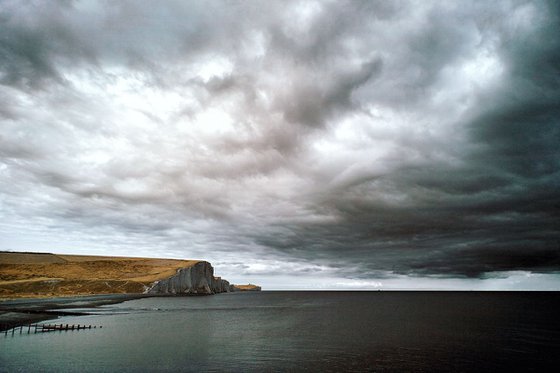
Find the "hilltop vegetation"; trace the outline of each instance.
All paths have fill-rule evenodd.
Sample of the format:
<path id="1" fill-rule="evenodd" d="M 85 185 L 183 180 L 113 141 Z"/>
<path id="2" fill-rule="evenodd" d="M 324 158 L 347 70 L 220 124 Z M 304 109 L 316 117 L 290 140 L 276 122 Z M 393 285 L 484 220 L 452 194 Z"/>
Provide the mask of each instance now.
<path id="1" fill-rule="evenodd" d="M 174 275 L 178 269 L 192 266 L 200 261 L 192 260 L 160 259 L 123 257 L 68 255 L 61 255 L 41 253 L 22 253 L 0 252 L 0 298 L 43 297 L 121 293 L 142 293 L 146 287 L 157 281 Z"/>

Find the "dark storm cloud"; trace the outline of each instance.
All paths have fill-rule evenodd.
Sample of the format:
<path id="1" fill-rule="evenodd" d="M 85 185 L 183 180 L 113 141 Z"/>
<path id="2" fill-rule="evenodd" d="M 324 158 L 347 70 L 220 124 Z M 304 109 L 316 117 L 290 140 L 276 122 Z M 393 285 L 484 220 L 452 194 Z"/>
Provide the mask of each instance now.
<path id="1" fill-rule="evenodd" d="M 64 79 L 60 74 L 57 67 L 60 57 L 74 61 L 90 54 L 79 39 L 65 23 L 65 15 L 70 5 L 66 2 L 60 1 L 49 4 L 37 2 L 23 5 L 16 2 L 5 1 L 2 5 L 3 11 L 0 17 L 0 69 L 3 73 L 0 77 L 2 84 L 32 89 L 37 89 L 49 83 L 62 83 Z M 37 12 L 41 12 L 41 17 L 36 17 Z"/>
<path id="2" fill-rule="evenodd" d="M 341 257 L 364 268 L 366 277 L 377 270 L 390 269 L 398 273 L 415 274 L 443 274 L 451 276 L 483 276 L 484 272 L 515 270 L 544 271 L 557 271 L 560 263 L 560 202 L 558 187 L 560 183 L 558 146 L 560 142 L 558 66 L 558 12 L 554 4 L 539 4 L 551 14 L 522 40 L 514 40 L 512 35 L 502 35 L 498 51 L 508 69 L 501 87 L 480 98 L 463 125 L 469 132 L 471 149 L 462 154 L 463 166 L 451 167 L 445 163 L 408 167 L 372 177 L 363 176 L 350 186 L 361 191 L 340 191 L 335 199 L 329 194 L 320 202 L 323 208 L 328 205 L 338 217 L 335 223 L 289 227 L 298 234 L 263 237 L 263 244 L 310 259 L 316 257 L 334 260 Z M 407 60 L 409 66 L 419 65 L 424 67 L 416 88 L 430 86 L 445 62 L 461 57 L 461 48 L 468 47 L 469 40 L 461 40 L 465 25 L 452 26 L 455 16 L 443 17 L 439 14 L 425 31 L 417 34 L 419 58 Z M 376 201 L 368 192 L 374 193 L 378 185 L 385 185 L 395 193 L 408 197 L 406 202 L 390 205 Z"/>
<path id="3" fill-rule="evenodd" d="M 495 271 L 555 272 L 560 269 L 559 161 L 560 67 L 559 10 L 555 2 L 355 2 L 164 2 L 75 2 L 47 3 L 0 2 L 0 202 L 15 231 L 35 224 L 43 238 L 73 233 L 124 251 L 143 245 L 153 255 L 195 256 L 218 260 L 247 274 L 320 274 L 365 279 L 401 275 L 485 278 Z"/>
<path id="4" fill-rule="evenodd" d="M 58 77 L 56 70 L 49 61 L 48 52 L 46 49 L 44 37 L 39 33 L 26 30 L 21 30 L 9 24 L 10 20 L 5 15 L 0 21 L 3 26 L 0 30 L 2 34 L 2 42 L 0 53 L 1 68 L 3 72 L 2 81 L 3 84 L 12 85 L 20 84 L 25 85 L 41 81 L 44 77 Z"/>

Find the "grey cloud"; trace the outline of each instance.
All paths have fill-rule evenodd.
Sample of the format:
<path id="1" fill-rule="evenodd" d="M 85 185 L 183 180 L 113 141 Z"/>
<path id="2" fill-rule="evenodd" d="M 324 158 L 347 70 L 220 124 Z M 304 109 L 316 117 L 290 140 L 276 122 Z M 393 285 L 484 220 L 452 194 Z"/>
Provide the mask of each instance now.
<path id="1" fill-rule="evenodd" d="M 338 110 L 349 111 L 356 105 L 352 102 L 351 97 L 354 90 L 358 88 L 381 73 L 382 61 L 378 59 L 362 64 L 356 71 L 335 73 L 331 72 L 326 76 L 317 76 L 315 74 L 304 80 L 308 82 L 295 87 L 294 92 L 291 92 L 279 102 L 286 120 L 291 123 L 297 123 L 316 127 L 324 125 L 325 120 L 330 117 Z"/>
<path id="2" fill-rule="evenodd" d="M 14 221 L 15 232 L 33 225 L 52 240 L 65 233 L 125 251 L 144 244 L 146 252 L 216 259 L 249 276 L 264 273 L 348 277 L 360 279 L 386 278 L 399 275 L 486 278 L 493 272 L 518 270 L 555 273 L 559 267 L 559 150 L 559 8 L 554 2 L 421 2 L 292 2 L 242 3 L 170 2 L 124 2 L 63 2 L 50 5 L 7 3 L 0 19 L 0 193 L 4 220 Z"/>
<path id="3" fill-rule="evenodd" d="M 0 18 L 0 67 L 1 73 L 0 77 L 2 84 L 15 86 L 25 89 L 47 88 L 46 84 L 64 84 L 65 80 L 59 69 L 59 63 L 75 62 L 84 58 L 88 59 L 92 57 L 92 52 L 74 30 L 68 18 L 67 13 L 71 7 L 69 3 L 60 1 L 50 5 L 46 3 L 32 3 L 24 4 L 9 1 L 2 4 L 5 10 Z M 41 17 L 35 16 L 41 13 Z"/>
<path id="4" fill-rule="evenodd" d="M 39 155 L 36 151 L 23 144 L 19 144 L 15 141 L 11 141 L 0 136 L 0 156 L 8 161 L 8 159 L 26 159 L 33 158 Z"/>
<path id="5" fill-rule="evenodd" d="M 34 32 L 29 30 L 15 30 L 11 27 L 5 25 L 10 21 L 5 18 L 0 20 L 3 26 L 0 31 L 3 35 L 0 53 L 1 68 L 3 72 L 2 77 L 2 83 L 10 85 L 32 85 L 37 83 L 46 77 L 56 79 L 60 79 L 55 67 L 53 66 L 48 57 L 48 49 L 45 45 L 45 37 L 38 32 Z"/>

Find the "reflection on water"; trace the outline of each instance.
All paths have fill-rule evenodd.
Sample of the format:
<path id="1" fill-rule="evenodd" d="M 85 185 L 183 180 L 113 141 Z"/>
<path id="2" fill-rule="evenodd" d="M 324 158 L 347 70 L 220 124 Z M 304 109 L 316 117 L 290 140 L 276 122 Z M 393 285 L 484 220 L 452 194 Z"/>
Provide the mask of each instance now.
<path id="1" fill-rule="evenodd" d="M 559 362 L 556 351 L 560 348 L 560 322 L 556 319 L 560 308 L 560 296 L 556 293 L 464 293 L 442 292 L 262 292 L 225 294 L 202 297 L 146 298 L 79 311 L 96 313 L 90 316 L 60 318 L 57 323 L 104 325 L 103 329 L 1 337 L 0 370 L 7 371 L 215 371 L 421 371 L 466 371 L 500 369 L 520 370 L 548 368 Z"/>

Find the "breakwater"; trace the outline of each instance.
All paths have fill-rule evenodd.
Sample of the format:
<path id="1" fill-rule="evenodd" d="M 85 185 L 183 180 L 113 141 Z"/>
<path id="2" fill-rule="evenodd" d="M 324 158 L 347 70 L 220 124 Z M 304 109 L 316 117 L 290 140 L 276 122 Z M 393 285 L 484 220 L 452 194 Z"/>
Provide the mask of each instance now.
<path id="1" fill-rule="evenodd" d="M 98 325 L 91 325 L 69 324 L 30 324 L 26 325 L 22 325 L 14 327 L 10 329 L 4 329 L 4 336 L 14 336 L 18 334 L 24 334 L 39 333 L 59 331 L 75 331 L 90 329 L 97 329 Z M 99 328 L 103 328 L 100 325 Z"/>

